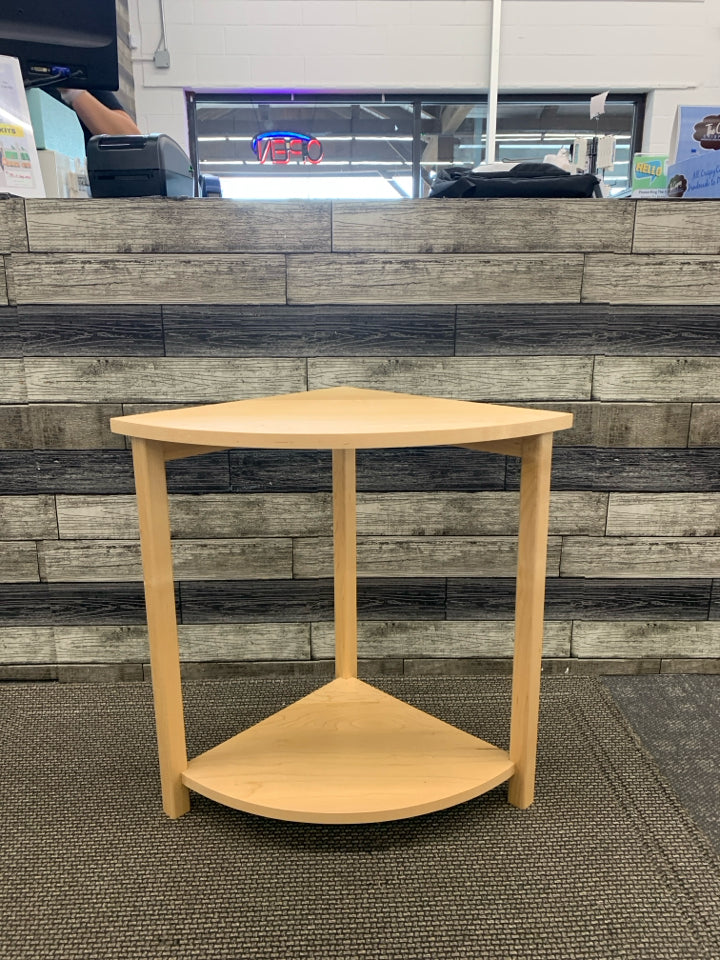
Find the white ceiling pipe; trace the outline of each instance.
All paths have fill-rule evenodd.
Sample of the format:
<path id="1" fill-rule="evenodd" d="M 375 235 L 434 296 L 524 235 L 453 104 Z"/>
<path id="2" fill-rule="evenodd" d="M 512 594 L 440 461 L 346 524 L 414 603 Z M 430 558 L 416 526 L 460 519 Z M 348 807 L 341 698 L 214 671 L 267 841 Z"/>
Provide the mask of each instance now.
<path id="1" fill-rule="evenodd" d="M 486 146 L 485 162 L 490 163 L 495 161 L 498 91 L 499 83 L 500 49 L 500 33 L 502 0 L 492 0 L 492 16 L 490 62 L 490 74 L 488 92 L 488 108 L 486 138 Z"/>

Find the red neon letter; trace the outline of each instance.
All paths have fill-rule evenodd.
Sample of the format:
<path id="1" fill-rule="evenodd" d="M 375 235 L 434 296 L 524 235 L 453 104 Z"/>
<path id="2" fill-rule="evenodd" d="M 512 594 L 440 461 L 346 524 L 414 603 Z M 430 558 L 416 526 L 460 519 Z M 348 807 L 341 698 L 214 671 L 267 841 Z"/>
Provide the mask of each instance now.
<path id="1" fill-rule="evenodd" d="M 270 150 L 271 145 L 270 141 L 259 140 L 257 144 L 258 158 L 259 162 L 263 164 L 267 161 Z"/>
<path id="2" fill-rule="evenodd" d="M 305 159 L 314 164 L 320 163 L 322 161 L 324 154 L 322 145 L 318 139 L 312 139 L 307 143 L 306 152 L 306 157 Z M 311 153 L 311 149 L 315 151 L 315 157 Z"/>
<path id="3" fill-rule="evenodd" d="M 288 164 L 287 149 L 287 145 L 284 139 L 278 138 L 274 138 L 272 141 L 271 154 L 273 163 L 280 164 Z"/>
<path id="4" fill-rule="evenodd" d="M 296 138 L 289 141 L 288 148 L 288 157 L 289 159 L 293 157 L 299 160 L 299 159 L 303 157 L 303 141 Z"/>

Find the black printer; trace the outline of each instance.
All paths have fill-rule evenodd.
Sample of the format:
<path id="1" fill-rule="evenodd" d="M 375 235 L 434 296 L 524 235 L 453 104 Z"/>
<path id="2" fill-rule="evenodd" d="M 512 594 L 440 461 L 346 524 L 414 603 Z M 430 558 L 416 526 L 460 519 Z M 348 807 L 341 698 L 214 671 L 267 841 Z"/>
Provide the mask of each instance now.
<path id="1" fill-rule="evenodd" d="M 92 198 L 140 197 L 145 196 L 194 197 L 194 182 L 192 168 L 188 156 L 172 138 L 164 134 L 146 135 L 97 135 L 90 138 L 87 147 L 87 166 Z"/>

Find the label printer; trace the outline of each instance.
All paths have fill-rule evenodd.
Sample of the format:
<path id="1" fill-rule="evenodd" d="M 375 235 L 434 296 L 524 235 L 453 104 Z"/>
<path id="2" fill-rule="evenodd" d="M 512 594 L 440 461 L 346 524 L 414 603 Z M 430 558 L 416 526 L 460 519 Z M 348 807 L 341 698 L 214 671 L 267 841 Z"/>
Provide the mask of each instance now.
<path id="1" fill-rule="evenodd" d="M 139 197 L 147 196 L 194 197 L 194 181 L 192 168 L 188 156 L 172 138 L 164 134 L 146 135 L 95 135 L 89 141 L 87 147 L 87 164 L 91 195 L 96 198 Z"/>

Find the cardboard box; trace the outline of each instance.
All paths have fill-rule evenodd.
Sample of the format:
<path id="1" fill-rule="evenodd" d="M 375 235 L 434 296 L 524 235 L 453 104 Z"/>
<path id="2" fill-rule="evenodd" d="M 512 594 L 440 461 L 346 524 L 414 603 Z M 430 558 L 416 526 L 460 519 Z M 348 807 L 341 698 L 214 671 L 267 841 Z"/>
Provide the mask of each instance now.
<path id="1" fill-rule="evenodd" d="M 668 155 L 650 154 L 643 154 L 639 153 L 634 155 L 632 165 L 631 187 L 633 198 L 663 198 L 667 196 L 667 175 Z"/>

